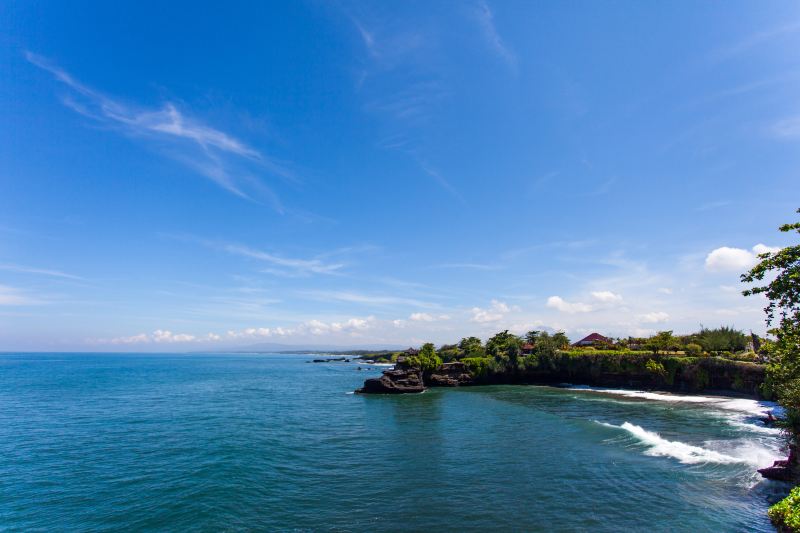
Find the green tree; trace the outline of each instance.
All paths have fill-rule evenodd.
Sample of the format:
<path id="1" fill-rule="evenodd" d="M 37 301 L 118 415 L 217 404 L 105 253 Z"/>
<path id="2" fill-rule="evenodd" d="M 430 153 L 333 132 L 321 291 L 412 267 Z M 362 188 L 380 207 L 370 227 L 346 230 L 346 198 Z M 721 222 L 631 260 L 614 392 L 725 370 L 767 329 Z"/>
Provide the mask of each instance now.
<path id="1" fill-rule="evenodd" d="M 708 352 L 717 353 L 726 351 L 731 352 L 739 352 L 744 350 L 747 344 L 747 340 L 744 333 L 731 327 L 724 326 L 719 328 L 713 329 L 701 328 L 701 331 L 694 336 L 698 344 L 702 346 L 704 350 Z"/>
<path id="2" fill-rule="evenodd" d="M 656 354 L 660 351 L 668 351 L 674 348 L 677 343 L 677 339 L 673 335 L 673 330 L 661 331 L 652 337 L 649 338 L 645 346 L 655 354 Z"/>
<path id="3" fill-rule="evenodd" d="M 461 357 L 461 351 L 457 345 L 442 345 L 437 352 L 439 356 L 443 362 L 448 362 L 456 360 Z"/>
<path id="4" fill-rule="evenodd" d="M 568 349 L 570 345 L 570 341 L 564 332 L 556 332 L 552 337 L 553 341 L 557 350 L 564 350 Z"/>
<path id="5" fill-rule="evenodd" d="M 482 357 L 485 355 L 485 351 L 482 342 L 479 338 L 473 336 L 471 337 L 462 338 L 458 345 L 464 357 Z"/>
<path id="6" fill-rule="evenodd" d="M 686 355 L 693 357 L 697 357 L 703 353 L 703 348 L 700 344 L 694 343 L 689 343 L 684 348 Z"/>
<path id="7" fill-rule="evenodd" d="M 800 433 L 800 244 L 784 247 L 776 252 L 769 252 L 759 255 L 760 262 L 740 278 L 746 283 L 754 283 L 763 282 L 765 278 L 770 279 L 769 283 L 753 286 L 742 292 L 746 296 L 762 294 L 769 300 L 765 310 L 768 326 L 776 325 L 770 331 L 775 337 L 775 341 L 767 344 L 769 363 L 767 369 L 767 386 L 776 396 L 779 402 L 786 410 L 786 422 L 792 436 L 796 442 Z M 782 225 L 779 229 L 786 234 L 790 232 L 800 233 L 800 222 Z"/>
<path id="8" fill-rule="evenodd" d="M 528 332 L 524 335 L 525 342 L 530 344 L 535 345 L 540 336 L 543 332 L 537 330 L 533 330 Z"/>
<path id="9" fill-rule="evenodd" d="M 489 339 L 486 344 L 486 353 L 494 359 L 498 365 L 514 368 L 517 366 L 517 361 L 520 354 L 523 341 L 521 338 L 505 330 L 502 332 L 498 333 Z"/>
<path id="10" fill-rule="evenodd" d="M 406 359 L 406 363 L 407 365 L 421 369 L 424 373 L 430 373 L 442 364 L 442 360 L 437 354 L 434 345 L 431 343 L 425 343 L 422 347 L 417 355 L 411 356 Z"/>

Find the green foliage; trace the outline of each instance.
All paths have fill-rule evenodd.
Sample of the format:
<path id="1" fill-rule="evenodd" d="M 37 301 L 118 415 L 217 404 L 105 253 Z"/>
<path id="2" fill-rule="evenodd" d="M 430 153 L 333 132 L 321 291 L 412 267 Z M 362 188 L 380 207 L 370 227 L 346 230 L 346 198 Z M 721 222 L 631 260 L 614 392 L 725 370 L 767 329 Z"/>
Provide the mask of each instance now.
<path id="1" fill-rule="evenodd" d="M 498 333 L 489 339 L 486 344 L 486 351 L 487 355 L 493 358 L 501 367 L 514 368 L 517 366 L 517 360 L 521 352 L 523 341 L 521 338 L 506 331 Z"/>
<path id="2" fill-rule="evenodd" d="M 535 344 L 539 338 L 539 337 L 543 332 L 537 330 L 534 330 L 527 332 L 524 337 L 525 342 L 531 344 Z"/>
<path id="3" fill-rule="evenodd" d="M 697 343 L 699 343 L 705 351 L 713 353 L 728 352 L 737 352 L 742 351 L 746 348 L 747 340 L 744 333 L 731 327 L 724 326 L 719 328 L 713 329 L 701 328 L 700 332 L 694 336 Z"/>
<path id="4" fill-rule="evenodd" d="M 795 487 L 788 496 L 771 507 L 768 512 L 768 515 L 773 524 L 781 531 L 800 532 L 800 487 Z"/>
<path id="5" fill-rule="evenodd" d="M 703 348 L 700 344 L 694 343 L 688 343 L 684 349 L 685 353 L 689 356 L 695 357 L 700 356 L 703 352 Z"/>
<path id="6" fill-rule="evenodd" d="M 462 356 L 461 351 L 457 345 L 442 345 L 437 352 L 439 356 L 443 362 L 449 362 L 454 361 L 458 359 Z"/>
<path id="7" fill-rule="evenodd" d="M 655 354 L 659 353 L 661 351 L 665 352 L 674 350 L 678 344 L 678 340 L 673 335 L 673 331 L 669 330 L 670 331 L 663 331 L 659 332 L 654 336 L 649 338 L 644 346 Z"/>
<path id="8" fill-rule="evenodd" d="M 725 357 L 728 359 L 737 361 L 756 362 L 760 360 L 759 356 L 755 352 L 749 351 L 748 352 L 744 352 L 736 354 L 731 354 Z"/>
<path id="9" fill-rule="evenodd" d="M 701 390 L 707 388 L 710 382 L 710 379 L 708 371 L 702 368 L 698 368 L 695 374 L 694 384 L 697 390 Z"/>
<path id="10" fill-rule="evenodd" d="M 581 356 L 589 354 L 602 356 L 605 355 L 620 355 L 624 356 L 639 355 L 648 355 L 652 352 L 640 350 L 598 350 L 592 347 L 584 347 L 572 349 L 563 353 L 569 356 Z"/>
<path id="11" fill-rule="evenodd" d="M 491 371 L 492 367 L 493 359 L 488 357 L 467 357 L 462 360 L 471 374 L 476 377 L 485 376 Z"/>
<path id="12" fill-rule="evenodd" d="M 557 349 L 562 350 L 569 348 L 570 344 L 570 340 L 564 332 L 555 332 L 551 338 L 553 343 Z"/>
<path id="13" fill-rule="evenodd" d="M 462 353 L 462 357 L 475 358 L 480 357 L 484 357 L 486 353 L 481 340 L 478 338 L 473 336 L 464 338 L 459 342 L 458 347 Z"/>
<path id="14" fill-rule="evenodd" d="M 800 244 L 784 247 L 776 252 L 770 252 L 759 255 L 760 262 L 747 273 L 741 276 L 742 281 L 748 283 L 764 282 L 765 277 L 772 280 L 764 285 L 756 285 L 742 292 L 745 296 L 763 294 L 769 300 L 765 310 L 768 324 L 773 325 L 777 320 L 777 327 L 771 330 L 776 340 L 763 348 L 768 349 L 769 363 L 767 369 L 768 387 L 786 411 L 786 420 L 791 434 L 795 440 L 799 440 L 800 432 Z M 800 232 L 800 222 L 784 225 L 779 228 L 781 232 Z"/>
<path id="15" fill-rule="evenodd" d="M 436 369 L 442 364 L 442 360 L 437 354 L 433 344 L 431 343 L 427 343 L 422 346 L 418 355 L 408 357 L 406 360 L 407 365 L 421 369 L 424 372 L 430 372 Z"/>
<path id="16" fill-rule="evenodd" d="M 648 359 L 645 364 L 645 367 L 648 372 L 661 376 L 666 376 L 666 370 L 664 366 L 661 362 L 656 361 L 652 359 Z"/>

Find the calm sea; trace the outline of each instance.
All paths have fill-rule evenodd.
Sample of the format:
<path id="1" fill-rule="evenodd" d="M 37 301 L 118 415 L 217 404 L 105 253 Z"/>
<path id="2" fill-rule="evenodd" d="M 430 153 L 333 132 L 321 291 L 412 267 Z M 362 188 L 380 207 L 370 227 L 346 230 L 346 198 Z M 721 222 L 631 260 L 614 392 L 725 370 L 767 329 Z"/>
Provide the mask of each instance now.
<path id="1" fill-rule="evenodd" d="M 764 511 L 786 488 L 760 479 L 753 471 L 779 457 L 776 431 L 760 426 L 756 415 L 769 407 L 753 401 L 524 386 L 505 386 L 432 390 L 420 395 L 389 397 L 352 395 L 351 391 L 382 369 L 357 370 L 358 363 L 307 363 L 313 357 L 300 355 L 228 355 L 0 354 L 0 530 L 327 531 L 515 530 L 527 531 L 771 531 Z"/>

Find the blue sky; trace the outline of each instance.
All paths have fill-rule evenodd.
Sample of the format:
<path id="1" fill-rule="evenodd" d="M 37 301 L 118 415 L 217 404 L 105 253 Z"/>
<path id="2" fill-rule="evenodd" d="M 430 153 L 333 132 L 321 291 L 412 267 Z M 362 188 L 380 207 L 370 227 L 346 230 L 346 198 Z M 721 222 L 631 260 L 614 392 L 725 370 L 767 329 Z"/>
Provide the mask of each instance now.
<path id="1" fill-rule="evenodd" d="M 438 2 L 307 2 L 288 3 L 6 2 L 0 11 L 0 350 L 216 350 L 264 342 L 341 345 L 442 343 L 505 329 L 562 328 L 573 338 L 594 331 L 616 336 L 729 324 L 763 332 L 762 301 L 741 297 L 738 275 L 754 262 L 754 253 L 790 243 L 775 227 L 795 219 L 800 202 L 800 5 L 794 2 Z"/>

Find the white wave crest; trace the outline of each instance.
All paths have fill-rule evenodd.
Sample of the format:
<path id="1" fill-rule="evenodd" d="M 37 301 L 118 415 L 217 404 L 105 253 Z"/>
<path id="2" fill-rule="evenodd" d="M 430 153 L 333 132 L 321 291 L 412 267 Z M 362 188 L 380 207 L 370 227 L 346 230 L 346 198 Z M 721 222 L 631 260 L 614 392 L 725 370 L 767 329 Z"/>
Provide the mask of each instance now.
<path id="1" fill-rule="evenodd" d="M 706 404 L 715 408 L 738 412 L 756 416 L 765 416 L 767 411 L 779 409 L 776 403 L 743 398 L 734 398 L 707 396 L 658 393 L 634 390 L 598 388 L 582 386 L 571 387 L 571 390 L 580 390 L 646 400 L 679 403 Z"/>
<path id="2" fill-rule="evenodd" d="M 645 429 L 640 426 L 626 422 L 619 426 L 602 422 L 597 422 L 607 427 L 625 430 L 642 444 L 648 446 L 645 455 L 669 457 L 673 458 L 684 464 L 695 464 L 712 463 L 723 464 L 742 463 L 758 465 L 774 455 L 771 451 L 757 446 L 752 443 L 747 443 L 743 446 L 722 452 L 677 441 L 672 441 L 662 438 L 659 434 Z"/>

